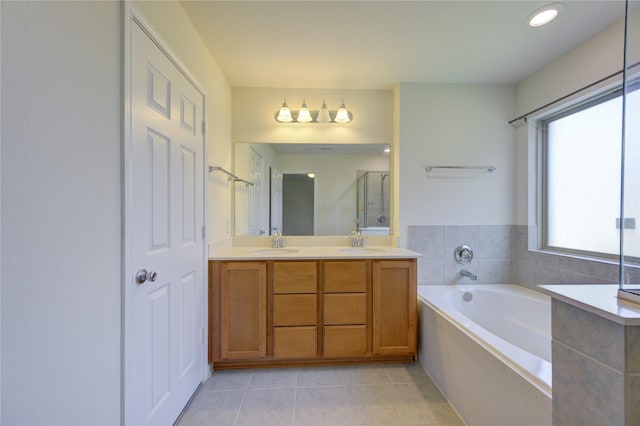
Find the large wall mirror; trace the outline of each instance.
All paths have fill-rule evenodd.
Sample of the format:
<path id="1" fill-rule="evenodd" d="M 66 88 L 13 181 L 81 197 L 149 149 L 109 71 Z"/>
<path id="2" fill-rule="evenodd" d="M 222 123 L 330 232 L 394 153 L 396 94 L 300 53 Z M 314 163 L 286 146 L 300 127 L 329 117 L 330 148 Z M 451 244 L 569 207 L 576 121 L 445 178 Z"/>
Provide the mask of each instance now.
<path id="1" fill-rule="evenodd" d="M 240 182 L 235 184 L 234 199 L 234 234 L 254 236 L 273 235 L 275 231 L 281 231 L 283 235 L 315 235 L 319 236 L 348 235 L 358 228 L 364 235 L 389 235 L 390 213 L 390 183 L 388 146 L 380 144 L 313 144 L 235 143 L 234 163 L 236 175 L 254 184 L 250 186 Z"/>

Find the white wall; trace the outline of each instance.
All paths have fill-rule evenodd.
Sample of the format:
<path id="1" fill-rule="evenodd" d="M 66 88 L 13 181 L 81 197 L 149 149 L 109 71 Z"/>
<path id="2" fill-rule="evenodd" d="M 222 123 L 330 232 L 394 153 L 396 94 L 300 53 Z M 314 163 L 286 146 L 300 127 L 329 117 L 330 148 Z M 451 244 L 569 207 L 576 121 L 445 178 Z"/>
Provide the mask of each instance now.
<path id="1" fill-rule="evenodd" d="M 2 363 L 2 424 L 99 424 L 112 425 L 121 423 L 121 193 L 122 53 L 123 49 L 122 2 L 1 2 L 2 116 L 1 199 Z M 229 168 L 231 143 L 230 87 L 177 2 L 144 2 L 139 5 L 150 22 L 200 82 L 208 96 L 208 152 L 210 161 Z M 209 241 L 230 240 L 225 224 L 230 222 L 230 188 L 224 176 L 209 176 Z"/>
<path id="2" fill-rule="evenodd" d="M 207 96 L 207 146 L 209 165 L 220 166 L 228 170 L 232 170 L 231 117 L 231 88 L 224 74 L 207 48 L 179 3 L 172 1 L 139 1 L 137 5 L 153 26 L 204 88 Z M 208 203 L 207 226 L 209 243 L 223 243 L 227 240 L 230 245 L 231 229 L 231 199 L 234 184 L 227 181 L 227 176 L 217 171 L 208 175 Z"/>
<path id="3" fill-rule="evenodd" d="M 2 303 L 1 299 L 2 289 L 2 275 L 0 271 L 0 425 L 2 421 L 2 372 L 2 327 L 1 323 L 2 315 L 2 308 L 1 310 Z M 2 132 L 0 131 L 0 266 L 2 263 L 2 253 L 1 246 L 2 236 L 1 238 L 2 230 L 1 223 L 2 213 L 2 186 L 1 182 L 2 172 L 1 164 L 2 140 Z M 2 7 L 0 3 L 0 34 L 2 34 Z M 0 130 L 2 128 L 2 103 L 0 102 Z M 2 99 L 2 92 L 1 88 L 2 84 L 0 84 L 0 100 Z M 2 79 L 1 65 L 0 68 L 0 83 Z"/>
<path id="4" fill-rule="evenodd" d="M 532 75 L 517 85 L 516 94 L 516 112 L 511 119 L 543 106 L 612 74 L 622 69 L 624 22 L 620 21 Z M 533 141 L 535 137 L 535 126 L 530 124 L 519 127 L 516 133 L 517 146 L 516 159 L 516 219 L 514 223 L 520 225 L 537 225 L 536 211 L 536 177 L 535 164 L 536 150 Z"/>
<path id="5" fill-rule="evenodd" d="M 116 424 L 120 423 L 121 283 L 121 103 L 122 45 L 121 4 L 114 2 L 2 2 L 2 166 L 2 266 L 2 424 Z"/>
<path id="6" fill-rule="evenodd" d="M 399 230 L 399 246 L 405 246 L 408 225 L 511 225 L 514 219 L 515 131 L 508 122 L 512 117 L 515 106 L 515 87 L 508 85 L 479 85 L 417 84 L 401 83 L 397 89 L 399 98 L 399 205 L 400 213 Z M 424 167 L 428 165 L 490 165 L 498 167 L 495 173 L 455 171 L 426 173 Z"/>

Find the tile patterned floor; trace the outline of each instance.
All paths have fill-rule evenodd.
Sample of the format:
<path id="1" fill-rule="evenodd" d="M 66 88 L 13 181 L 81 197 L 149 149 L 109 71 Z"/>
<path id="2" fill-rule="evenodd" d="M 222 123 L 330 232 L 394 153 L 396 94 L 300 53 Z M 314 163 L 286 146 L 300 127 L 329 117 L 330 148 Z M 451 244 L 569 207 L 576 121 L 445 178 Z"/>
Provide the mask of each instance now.
<path id="1" fill-rule="evenodd" d="M 420 425 L 463 426 L 463 423 L 418 363 L 408 364 L 361 365 L 240 370 L 215 372 L 209 380 L 205 382 L 177 425 L 182 426 L 215 425 L 258 425 L 262 426 L 303 425 Z"/>

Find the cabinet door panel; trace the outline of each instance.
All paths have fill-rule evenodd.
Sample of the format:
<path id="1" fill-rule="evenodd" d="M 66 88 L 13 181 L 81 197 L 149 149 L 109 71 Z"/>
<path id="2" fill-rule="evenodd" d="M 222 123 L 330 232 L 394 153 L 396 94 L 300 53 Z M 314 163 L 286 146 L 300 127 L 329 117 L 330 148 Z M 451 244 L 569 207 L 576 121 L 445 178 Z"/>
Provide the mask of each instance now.
<path id="1" fill-rule="evenodd" d="M 275 294 L 282 293 L 317 293 L 317 262 L 296 262 L 278 261 L 273 263 L 273 291 Z"/>
<path id="2" fill-rule="evenodd" d="M 358 292 L 366 292 L 367 276 L 367 261 L 324 261 L 324 284 L 323 288 L 324 292 L 349 292 L 353 293 Z"/>
<path id="3" fill-rule="evenodd" d="M 279 294 L 273 296 L 273 322 L 274 326 L 288 326 L 313 325 L 317 325 L 317 300 L 315 294 Z"/>
<path id="4" fill-rule="evenodd" d="M 299 358 L 317 358 L 317 327 L 313 326 L 308 326 L 304 327 L 274 327 L 274 356 L 276 359 Z"/>
<path id="5" fill-rule="evenodd" d="M 415 261 L 376 261 L 373 265 L 373 352 L 377 354 L 415 354 L 417 337 L 416 298 L 416 271 Z"/>
<path id="6" fill-rule="evenodd" d="M 324 357 L 361 357 L 366 355 L 367 349 L 366 326 L 362 325 L 354 325 L 350 326 L 324 326 L 323 347 Z"/>
<path id="7" fill-rule="evenodd" d="M 266 264 L 262 262 L 239 262 L 235 263 L 222 263 L 221 270 L 221 359 L 240 359 L 265 358 L 266 352 Z"/>
<path id="8" fill-rule="evenodd" d="M 345 293 L 341 294 L 324 294 L 324 317 L 323 321 L 325 325 L 340 325 L 365 324 L 367 312 L 367 299 L 365 293 Z"/>

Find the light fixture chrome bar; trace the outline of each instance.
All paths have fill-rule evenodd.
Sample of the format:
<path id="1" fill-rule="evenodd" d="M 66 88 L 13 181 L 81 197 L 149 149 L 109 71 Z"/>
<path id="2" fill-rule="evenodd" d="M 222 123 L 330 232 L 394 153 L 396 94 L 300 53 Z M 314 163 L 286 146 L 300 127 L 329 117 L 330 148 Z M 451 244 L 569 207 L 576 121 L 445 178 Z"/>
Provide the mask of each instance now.
<path id="1" fill-rule="evenodd" d="M 248 185 L 249 185 L 253 186 L 254 184 L 253 183 L 246 180 L 240 178 L 223 168 L 219 166 L 209 166 L 209 173 L 210 173 L 214 171 L 220 171 L 227 175 L 228 175 L 228 179 L 229 181 L 233 180 L 235 182 L 242 182 Z"/>
<path id="2" fill-rule="evenodd" d="M 341 103 L 339 108 L 334 111 L 329 111 L 324 100 L 320 110 L 309 110 L 304 99 L 300 110 L 293 110 L 289 108 L 285 99 L 281 107 L 274 114 L 274 119 L 280 123 L 320 123 L 343 124 L 353 121 L 353 114 L 345 106 L 344 99 Z"/>
<path id="3" fill-rule="evenodd" d="M 435 169 L 454 169 L 475 170 L 485 170 L 492 173 L 496 170 L 496 166 L 438 166 L 428 165 L 425 167 L 427 174 Z"/>

